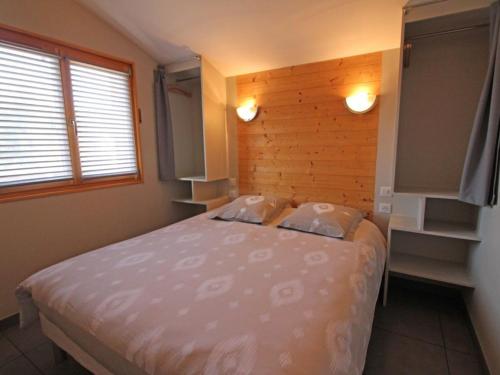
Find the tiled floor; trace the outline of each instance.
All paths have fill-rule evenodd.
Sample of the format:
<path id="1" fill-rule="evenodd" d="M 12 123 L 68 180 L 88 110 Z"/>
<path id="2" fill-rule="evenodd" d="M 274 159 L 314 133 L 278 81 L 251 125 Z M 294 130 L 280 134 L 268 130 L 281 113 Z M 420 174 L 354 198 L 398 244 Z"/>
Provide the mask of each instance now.
<path id="1" fill-rule="evenodd" d="M 377 306 L 365 369 L 365 375 L 383 374 L 392 375 L 415 375 L 427 374 L 474 375 L 483 374 L 478 350 L 475 345 L 466 314 L 464 305 L 458 295 L 448 293 L 448 290 L 440 287 L 393 279 L 391 285 L 387 307 Z"/>
<path id="2" fill-rule="evenodd" d="M 56 366 L 53 359 L 52 345 L 48 339 L 41 333 L 39 325 L 37 324 L 22 330 L 16 326 L 12 326 L 0 330 L 0 375 L 61 375 L 65 374 L 72 375 L 86 375 L 90 374 L 71 358 Z"/>
<path id="3" fill-rule="evenodd" d="M 474 345 L 462 304 L 454 298 L 408 288 L 408 283 L 395 281 L 391 287 L 388 307 L 378 305 L 364 375 L 384 374 L 391 375 L 433 375 L 473 375 L 482 374 L 477 350 Z M 27 375 L 90 374 L 70 358 L 59 365 L 54 364 L 51 344 L 40 331 L 39 326 L 35 325 L 26 330 L 21 330 L 14 326 L 0 330 L 0 375 Z"/>

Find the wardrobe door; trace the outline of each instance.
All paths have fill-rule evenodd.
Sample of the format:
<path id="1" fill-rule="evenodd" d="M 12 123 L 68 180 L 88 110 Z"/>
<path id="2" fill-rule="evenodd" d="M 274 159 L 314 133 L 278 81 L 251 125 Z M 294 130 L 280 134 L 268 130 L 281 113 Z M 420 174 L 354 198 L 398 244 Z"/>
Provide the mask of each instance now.
<path id="1" fill-rule="evenodd" d="M 228 161 L 227 142 L 226 119 L 226 88 L 225 79 L 207 60 L 202 59 L 201 69 L 203 122 L 205 176 L 207 181 L 223 179 L 228 177 Z"/>

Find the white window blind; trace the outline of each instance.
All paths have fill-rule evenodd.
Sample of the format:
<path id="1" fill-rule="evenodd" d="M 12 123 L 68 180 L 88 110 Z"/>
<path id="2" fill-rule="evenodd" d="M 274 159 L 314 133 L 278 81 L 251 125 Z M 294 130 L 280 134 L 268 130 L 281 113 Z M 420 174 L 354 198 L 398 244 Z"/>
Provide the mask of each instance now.
<path id="1" fill-rule="evenodd" d="M 80 161 L 83 178 L 113 175 L 133 174 L 137 172 L 136 154 L 132 110 L 130 95 L 129 74 L 71 61 L 70 65 L 72 88 Z"/>
<path id="2" fill-rule="evenodd" d="M 0 187 L 72 178 L 71 160 L 67 132 L 59 63 L 58 57 L 17 47 L 4 43 L 0 43 Z"/>

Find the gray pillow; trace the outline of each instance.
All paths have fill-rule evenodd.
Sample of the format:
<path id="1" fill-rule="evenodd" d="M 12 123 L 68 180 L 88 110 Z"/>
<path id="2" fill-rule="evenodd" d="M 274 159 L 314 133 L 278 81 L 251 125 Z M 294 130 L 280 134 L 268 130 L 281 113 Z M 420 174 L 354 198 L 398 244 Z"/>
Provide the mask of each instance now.
<path id="1" fill-rule="evenodd" d="M 279 227 L 323 235 L 325 236 L 343 239 L 354 225 L 358 225 L 364 216 L 362 212 L 356 209 L 334 204 L 328 203 L 311 202 L 300 205 L 298 209 L 284 219 L 279 225 Z"/>
<path id="2" fill-rule="evenodd" d="M 246 195 L 238 198 L 212 213 L 209 217 L 214 219 L 215 218 L 231 221 L 239 221 L 260 224 L 264 224 L 273 220 L 286 207 L 290 206 L 289 200 L 284 198 L 278 198 L 270 196 L 254 195 Z"/>

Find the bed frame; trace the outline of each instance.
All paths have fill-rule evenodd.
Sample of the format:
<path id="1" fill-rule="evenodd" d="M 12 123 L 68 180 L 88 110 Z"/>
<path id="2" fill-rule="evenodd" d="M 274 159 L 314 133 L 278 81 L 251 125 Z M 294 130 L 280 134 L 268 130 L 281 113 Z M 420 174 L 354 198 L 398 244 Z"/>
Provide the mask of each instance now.
<path id="1" fill-rule="evenodd" d="M 89 371 L 96 375 L 114 375 L 91 356 L 87 353 L 77 344 L 68 337 L 63 331 L 50 321 L 41 313 L 39 314 L 42 332 L 52 341 L 53 345 L 54 359 L 56 363 L 58 363 L 64 360 L 68 354 Z"/>

